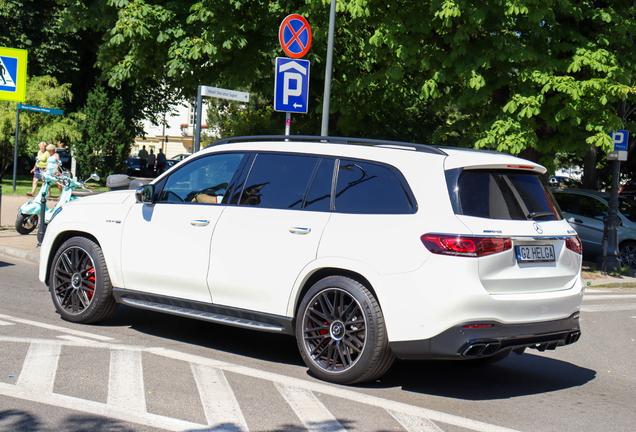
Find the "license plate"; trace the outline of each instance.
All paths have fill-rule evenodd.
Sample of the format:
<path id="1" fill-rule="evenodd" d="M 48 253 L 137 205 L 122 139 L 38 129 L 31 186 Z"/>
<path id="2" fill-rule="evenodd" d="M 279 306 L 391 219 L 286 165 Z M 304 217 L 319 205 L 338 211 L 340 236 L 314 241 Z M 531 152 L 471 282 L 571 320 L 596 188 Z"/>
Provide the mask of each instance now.
<path id="1" fill-rule="evenodd" d="M 517 258 L 518 262 L 554 262 L 555 258 L 554 245 L 536 245 L 534 246 L 517 246 Z"/>

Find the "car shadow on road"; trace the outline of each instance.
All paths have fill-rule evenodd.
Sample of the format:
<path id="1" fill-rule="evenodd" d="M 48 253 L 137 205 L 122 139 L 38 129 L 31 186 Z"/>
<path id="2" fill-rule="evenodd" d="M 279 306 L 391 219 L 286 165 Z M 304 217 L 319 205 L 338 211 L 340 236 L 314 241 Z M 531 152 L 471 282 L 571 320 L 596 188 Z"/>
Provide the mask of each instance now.
<path id="1" fill-rule="evenodd" d="M 461 361 L 396 361 L 389 371 L 377 381 L 359 385 L 360 388 L 401 388 L 405 391 L 466 400 L 487 400 L 504 399 L 556 391 L 583 385 L 597 377 L 595 371 L 549 357 L 550 353 L 535 354 L 530 351 L 520 356 L 515 354 L 495 364 L 478 366 Z M 295 340 L 292 336 L 249 330 L 143 310 L 121 305 L 116 314 L 101 325 L 115 327 L 126 326 L 141 333 L 264 361 L 299 366 L 304 365 Z"/>
<path id="2" fill-rule="evenodd" d="M 430 395 L 474 401 L 504 399 L 556 391 L 583 385 L 596 378 L 595 371 L 564 361 L 547 357 L 548 354 L 535 354 L 531 352 L 520 356 L 514 355 L 495 364 L 477 366 L 461 361 L 396 361 L 388 372 L 378 381 L 366 385 L 367 388 L 380 388 L 401 387 L 404 391 L 415 392 Z"/>
<path id="3" fill-rule="evenodd" d="M 100 324 L 115 327 L 126 326 L 145 334 L 199 346 L 232 354 L 250 357 L 266 361 L 292 365 L 303 365 L 295 340 L 292 336 L 245 329 L 161 313 L 143 310 L 120 305 L 114 316 Z"/>

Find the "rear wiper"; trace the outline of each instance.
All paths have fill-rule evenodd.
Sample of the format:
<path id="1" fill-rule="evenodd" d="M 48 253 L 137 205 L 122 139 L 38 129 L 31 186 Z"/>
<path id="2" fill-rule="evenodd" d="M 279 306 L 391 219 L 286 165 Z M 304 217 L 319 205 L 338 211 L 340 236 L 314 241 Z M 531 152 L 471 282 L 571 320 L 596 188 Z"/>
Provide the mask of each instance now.
<path id="1" fill-rule="evenodd" d="M 547 216 L 553 216 L 553 213 L 551 212 L 532 212 L 527 215 L 527 217 L 528 219 L 533 220 L 538 217 Z"/>

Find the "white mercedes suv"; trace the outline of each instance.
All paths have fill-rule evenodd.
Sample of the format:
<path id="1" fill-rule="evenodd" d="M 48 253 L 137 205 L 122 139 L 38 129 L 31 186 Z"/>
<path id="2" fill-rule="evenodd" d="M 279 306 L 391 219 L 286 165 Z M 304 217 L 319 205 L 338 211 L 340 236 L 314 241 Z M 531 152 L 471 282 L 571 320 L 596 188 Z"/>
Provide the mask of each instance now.
<path id="1" fill-rule="evenodd" d="M 315 376 L 331 382 L 350 384 L 379 378 L 395 359 L 443 359 L 490 363 L 531 348 L 543 351 L 574 343 L 580 338 L 579 312 L 584 290 L 581 274 L 581 241 L 564 218 L 547 186 L 544 166 L 501 153 L 396 142 L 328 137 L 266 136 L 225 139 L 205 148 L 136 191 L 113 191 L 66 203 L 49 224 L 42 244 L 39 277 L 50 289 L 54 305 L 64 320 L 90 324 L 109 319 L 119 304 L 245 328 L 295 335 L 303 360 Z"/>

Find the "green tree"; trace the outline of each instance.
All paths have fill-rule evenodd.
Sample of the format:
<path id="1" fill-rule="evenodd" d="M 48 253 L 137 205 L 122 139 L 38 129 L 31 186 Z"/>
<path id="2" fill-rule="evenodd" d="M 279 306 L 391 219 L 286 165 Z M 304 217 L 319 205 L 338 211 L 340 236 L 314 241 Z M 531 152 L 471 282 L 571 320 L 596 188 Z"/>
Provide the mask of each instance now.
<path id="1" fill-rule="evenodd" d="M 38 148 L 38 144 L 41 140 L 50 143 L 71 145 L 73 141 L 79 137 L 76 124 L 76 116 L 69 115 L 60 116 L 42 113 L 26 111 L 20 111 L 20 126 L 18 146 L 18 156 L 34 156 Z M 33 77 L 27 80 L 25 104 L 63 110 L 72 99 L 72 95 L 68 84 L 59 85 L 55 79 L 49 76 Z M 17 102 L 0 101 L 0 181 L 14 161 L 15 138 Z"/>
<path id="2" fill-rule="evenodd" d="M 76 159 L 78 164 L 78 171 L 82 177 L 86 177 L 95 171 L 105 180 L 108 175 L 125 172 L 126 166 L 125 162 L 130 153 L 130 149 L 135 137 L 134 130 L 123 114 L 124 106 L 121 98 L 109 95 L 103 87 L 98 86 L 89 94 L 87 102 L 81 111 L 84 120 L 79 127 L 81 138 L 74 146 Z"/>
<path id="3" fill-rule="evenodd" d="M 629 48 L 636 9 L 631 1 L 549 0 L 438 0 L 414 1 L 354 0 L 338 3 L 336 27 L 330 125 L 331 134 L 362 135 L 492 149 L 518 154 L 553 167 L 557 150 L 582 157 L 592 147 L 604 152 L 611 146 L 607 133 L 622 126 L 618 112 L 619 101 L 636 102 L 633 80 L 636 66 L 636 52 Z M 111 85 L 140 82 L 158 76 L 191 98 L 198 84 L 245 89 L 271 100 L 273 91 L 273 59 L 282 54 L 276 35 L 281 21 L 288 13 L 297 12 L 306 17 L 313 28 L 313 45 L 307 57 L 311 62 L 311 111 L 297 118 L 308 125 L 299 129 L 319 131 L 328 24 L 328 1 L 259 0 L 199 1 L 194 3 L 183 0 L 96 0 L 68 3 L 66 24 L 105 32 L 96 61 Z"/>

